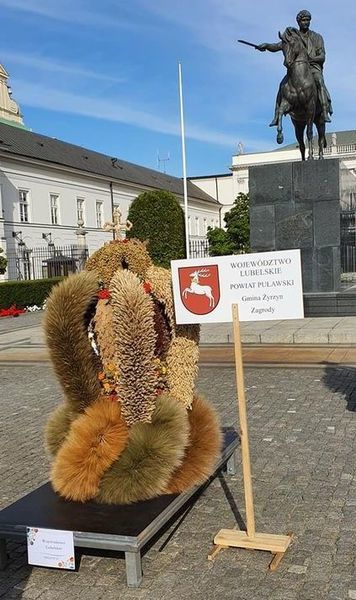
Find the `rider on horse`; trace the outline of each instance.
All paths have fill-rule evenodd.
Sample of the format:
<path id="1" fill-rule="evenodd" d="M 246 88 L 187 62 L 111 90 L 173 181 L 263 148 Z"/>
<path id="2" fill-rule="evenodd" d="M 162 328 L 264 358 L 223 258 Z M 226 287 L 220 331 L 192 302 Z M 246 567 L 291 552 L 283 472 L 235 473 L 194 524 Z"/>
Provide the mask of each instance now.
<path id="1" fill-rule="evenodd" d="M 299 28 L 299 34 L 302 41 L 307 50 L 308 57 L 310 66 L 318 92 L 318 99 L 320 104 L 322 117 L 325 122 L 330 122 L 329 114 L 333 113 L 330 95 L 326 87 L 323 76 L 323 67 L 325 60 L 325 49 L 323 39 L 321 35 L 309 29 L 311 20 L 311 16 L 310 12 L 306 10 L 302 10 L 298 14 L 296 18 Z M 281 89 L 288 79 L 288 72 L 280 84 L 276 100 L 275 115 L 269 126 L 277 126 L 278 122 L 278 112 L 281 100 Z M 258 50 L 263 51 L 267 50 L 271 52 L 282 51 L 282 42 L 272 44 L 264 43 L 256 47 Z"/>

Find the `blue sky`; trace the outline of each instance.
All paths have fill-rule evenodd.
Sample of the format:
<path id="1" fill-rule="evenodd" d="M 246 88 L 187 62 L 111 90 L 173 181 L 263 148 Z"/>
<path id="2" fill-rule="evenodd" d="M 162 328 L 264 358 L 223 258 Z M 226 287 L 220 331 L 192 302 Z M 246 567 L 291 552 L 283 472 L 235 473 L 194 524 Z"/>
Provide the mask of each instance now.
<path id="1" fill-rule="evenodd" d="M 157 153 L 161 159 L 171 158 L 159 167 L 176 176 L 182 176 L 178 88 L 178 61 L 182 62 L 186 137 L 187 173 L 192 176 L 227 172 L 238 143 L 242 142 L 247 153 L 275 148 L 275 129 L 267 126 L 272 117 L 276 90 L 284 72 L 282 54 L 261 53 L 235 42 L 239 37 L 256 43 L 278 41 L 278 31 L 295 24 L 295 14 L 307 7 L 313 14 L 312 28 L 323 35 L 327 51 L 325 80 L 333 98 L 334 117 L 328 131 L 356 129 L 356 105 L 355 42 L 356 2 L 352 0 L 309 0 L 306 6 L 292 0 L 179 0 L 0 0 L 2 31 L 0 45 L 0 62 L 8 69 L 14 99 L 20 102 L 26 125 L 35 131 L 152 168 L 157 169 Z M 286 144 L 294 140 L 289 124 L 286 128 Z"/>

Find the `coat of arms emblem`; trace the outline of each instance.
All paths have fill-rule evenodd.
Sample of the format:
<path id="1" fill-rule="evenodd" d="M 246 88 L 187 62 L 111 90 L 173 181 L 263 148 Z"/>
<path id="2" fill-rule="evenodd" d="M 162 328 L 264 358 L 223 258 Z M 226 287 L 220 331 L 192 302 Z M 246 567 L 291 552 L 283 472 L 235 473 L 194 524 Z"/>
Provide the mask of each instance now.
<path id="1" fill-rule="evenodd" d="M 214 310 L 218 304 L 220 299 L 220 289 L 218 265 L 205 265 L 199 266 L 178 268 L 178 273 L 181 299 L 186 309 L 193 314 L 202 315 L 208 314 Z"/>

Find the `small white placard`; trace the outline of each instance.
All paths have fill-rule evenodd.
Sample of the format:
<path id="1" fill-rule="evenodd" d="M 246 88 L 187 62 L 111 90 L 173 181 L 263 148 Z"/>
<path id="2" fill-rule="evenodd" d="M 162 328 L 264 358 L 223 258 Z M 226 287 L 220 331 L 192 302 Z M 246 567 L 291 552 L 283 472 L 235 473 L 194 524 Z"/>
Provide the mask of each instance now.
<path id="1" fill-rule="evenodd" d="M 27 539 L 28 561 L 29 564 L 60 569 L 68 569 L 75 570 L 74 543 L 73 532 L 41 528 L 27 527 Z"/>
<path id="2" fill-rule="evenodd" d="M 176 324 L 213 323 L 232 321 L 232 304 L 238 304 L 240 321 L 251 321 L 283 319 L 295 319 L 304 317 L 303 304 L 300 249 L 279 251 L 171 261 Z"/>

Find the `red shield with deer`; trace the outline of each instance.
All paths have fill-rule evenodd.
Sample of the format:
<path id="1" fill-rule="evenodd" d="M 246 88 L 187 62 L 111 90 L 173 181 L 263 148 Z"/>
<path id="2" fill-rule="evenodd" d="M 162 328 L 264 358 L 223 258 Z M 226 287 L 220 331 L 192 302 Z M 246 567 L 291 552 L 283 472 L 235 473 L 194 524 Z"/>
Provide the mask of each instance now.
<path id="1" fill-rule="evenodd" d="M 181 299 L 186 309 L 190 312 L 197 315 L 203 315 L 208 314 L 214 310 L 218 304 L 220 299 L 220 289 L 218 265 L 203 265 L 205 266 L 182 267 L 178 269 L 179 282 Z"/>

